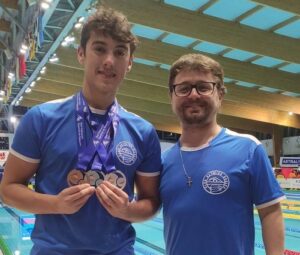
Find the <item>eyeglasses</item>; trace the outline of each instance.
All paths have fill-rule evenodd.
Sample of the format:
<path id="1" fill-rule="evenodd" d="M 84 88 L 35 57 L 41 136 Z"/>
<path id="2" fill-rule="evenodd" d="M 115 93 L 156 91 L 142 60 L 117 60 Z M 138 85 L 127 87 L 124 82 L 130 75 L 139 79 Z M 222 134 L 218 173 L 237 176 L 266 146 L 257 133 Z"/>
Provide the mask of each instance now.
<path id="1" fill-rule="evenodd" d="M 195 88 L 198 94 L 198 95 L 202 95 L 207 96 L 213 94 L 214 90 L 215 87 L 217 83 L 215 82 L 210 82 L 200 81 L 194 84 L 186 83 L 176 84 L 172 85 L 172 88 L 176 96 L 180 97 L 184 97 L 189 96 L 194 88 Z"/>

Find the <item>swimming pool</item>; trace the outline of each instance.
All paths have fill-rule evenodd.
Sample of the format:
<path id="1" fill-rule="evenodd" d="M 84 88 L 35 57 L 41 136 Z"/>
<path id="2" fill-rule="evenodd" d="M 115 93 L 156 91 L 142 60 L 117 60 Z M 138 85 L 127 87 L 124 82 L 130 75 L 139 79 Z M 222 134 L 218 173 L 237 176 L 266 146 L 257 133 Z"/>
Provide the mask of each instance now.
<path id="1" fill-rule="evenodd" d="M 5 207 L 4 208 L 0 202 L 0 236 L 2 240 L 2 245 L 6 246 L 6 253 L 14 255 L 29 255 L 32 244 L 30 236 L 34 223 L 34 216 L 30 214 L 11 208 Z M 161 212 L 156 217 L 146 222 L 134 224 L 137 234 L 137 238 L 135 246 L 135 255 L 159 255 L 164 254 L 165 248 L 163 237 L 163 222 Z M 300 253 L 300 192 L 292 192 L 290 191 L 286 193 L 288 199 L 282 203 L 285 220 L 286 240 L 286 249 Z M 255 255 L 265 255 L 261 233 L 261 226 L 257 214 L 255 214 L 255 233 L 256 237 L 255 242 Z"/>

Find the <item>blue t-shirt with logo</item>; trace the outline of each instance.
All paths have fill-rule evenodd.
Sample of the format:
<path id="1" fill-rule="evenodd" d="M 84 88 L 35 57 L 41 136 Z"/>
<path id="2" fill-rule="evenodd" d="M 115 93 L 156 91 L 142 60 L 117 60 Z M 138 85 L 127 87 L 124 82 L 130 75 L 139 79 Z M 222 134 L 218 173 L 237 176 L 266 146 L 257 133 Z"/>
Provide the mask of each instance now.
<path id="1" fill-rule="evenodd" d="M 27 162 L 40 163 L 35 178 L 35 188 L 37 192 L 47 194 L 57 194 L 68 187 L 67 178 L 68 172 L 76 167 L 79 146 L 77 140 L 75 97 L 45 103 L 31 108 L 23 117 L 16 131 L 12 145 L 11 153 Z M 31 254 L 70 254 L 74 255 L 115 254 L 122 249 L 124 255 L 132 255 L 132 247 L 135 237 L 135 231 L 129 222 L 111 216 L 102 206 L 94 194 L 78 212 L 70 215 L 49 214 L 36 215 L 36 221 L 32 236 L 32 240 L 34 244 Z M 161 165 L 160 144 L 155 130 L 152 125 L 143 119 L 119 106 L 119 112 L 120 120 L 115 137 L 111 145 L 116 169 L 122 172 L 126 179 L 126 184 L 124 191 L 129 194 L 130 201 L 134 196 L 134 179 L 136 174 L 147 176 L 156 176 L 160 174 Z M 86 123 L 85 134 L 88 141 L 92 138 L 92 132 Z"/>
<path id="2" fill-rule="evenodd" d="M 241 135 L 223 127 L 219 134 L 208 144 L 200 148 L 182 148 L 182 162 L 178 143 L 163 153 L 163 169 L 161 175 L 160 193 L 163 206 L 164 228 L 164 235 L 166 243 L 166 250 L 168 255 L 180 255 L 184 254 L 193 255 L 210 255 L 214 254 L 231 255 L 254 255 L 254 231 L 253 204 L 258 208 L 263 208 L 276 203 L 285 198 L 274 176 L 270 162 L 260 142 L 255 138 L 249 135 Z M 184 171 L 184 166 L 187 173 L 192 179 L 191 188 L 187 184 L 187 177 Z"/>

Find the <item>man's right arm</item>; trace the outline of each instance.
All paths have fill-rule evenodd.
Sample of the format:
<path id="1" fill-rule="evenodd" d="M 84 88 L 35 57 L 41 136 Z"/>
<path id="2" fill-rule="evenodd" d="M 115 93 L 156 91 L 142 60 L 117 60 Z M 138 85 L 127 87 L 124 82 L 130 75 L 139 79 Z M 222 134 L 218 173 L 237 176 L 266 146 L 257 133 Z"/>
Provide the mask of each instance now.
<path id="1" fill-rule="evenodd" d="M 19 209 L 25 211 L 36 214 L 69 214 L 77 212 L 94 192 L 94 188 L 86 184 L 79 185 L 64 189 L 57 195 L 42 194 L 29 189 L 27 186 L 29 179 L 34 175 L 38 168 L 38 163 L 31 163 L 23 160 L 10 153 L 6 162 L 4 173 L 0 186 L 0 195 L 3 202 L 8 205 Z"/>

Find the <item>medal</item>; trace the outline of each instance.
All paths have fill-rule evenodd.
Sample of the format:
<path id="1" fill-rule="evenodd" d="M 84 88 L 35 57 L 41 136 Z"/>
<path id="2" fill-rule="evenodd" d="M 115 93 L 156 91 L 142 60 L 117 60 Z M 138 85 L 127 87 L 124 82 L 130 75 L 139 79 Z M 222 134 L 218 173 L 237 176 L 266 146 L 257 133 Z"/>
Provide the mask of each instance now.
<path id="1" fill-rule="evenodd" d="M 117 170 L 113 172 L 105 175 L 105 180 L 116 186 L 121 189 L 125 189 L 124 188 L 126 185 L 126 178 L 124 174 L 121 171 Z"/>
<path id="2" fill-rule="evenodd" d="M 99 186 L 104 180 L 105 178 L 105 174 L 101 171 L 99 172 L 98 173 L 99 177 L 95 182 L 95 187 Z"/>
<path id="3" fill-rule="evenodd" d="M 126 179 L 125 175 L 120 171 L 118 170 L 115 172 L 117 172 L 119 176 L 116 182 L 118 188 L 119 187 L 121 190 L 122 188 L 123 190 L 126 185 Z"/>
<path id="4" fill-rule="evenodd" d="M 116 99 L 114 101 L 109 107 L 105 116 L 101 119 L 91 111 L 81 91 L 75 96 L 76 104 L 76 118 L 75 118 L 77 130 L 77 138 L 79 147 L 75 169 L 80 169 L 82 172 L 76 174 L 71 171 L 68 176 L 68 183 L 70 186 L 84 183 L 88 183 L 92 186 L 96 187 L 101 184 L 104 179 L 106 179 L 114 185 L 117 186 L 123 186 L 124 181 L 120 180 L 118 182 L 119 175 L 115 173 L 115 170 L 113 154 L 113 147 L 110 146 L 116 133 L 117 128 L 119 123 L 118 106 Z M 86 138 L 86 131 L 87 125 L 92 132 L 91 138 Z M 106 178 L 106 172 L 108 176 Z"/>
<path id="5" fill-rule="evenodd" d="M 90 171 L 85 172 L 84 180 L 92 186 L 95 186 L 95 183 L 98 178 L 99 180 L 99 176 L 97 172 L 92 170 L 88 170 Z"/>
<path id="6" fill-rule="evenodd" d="M 104 180 L 104 176 L 102 172 L 94 171 L 95 170 L 90 170 L 85 173 L 84 180 L 92 186 L 98 187 L 97 186 Z"/>
<path id="7" fill-rule="evenodd" d="M 81 180 L 82 182 L 84 178 L 84 173 L 82 171 L 75 169 L 71 170 L 68 174 L 67 179 L 67 183 L 68 181 L 69 186 L 73 186 L 79 184 L 80 184 Z"/>
<path id="8" fill-rule="evenodd" d="M 95 183 L 95 185 L 96 187 L 100 185 L 103 181 L 105 179 L 101 179 L 99 178 Z"/>
<path id="9" fill-rule="evenodd" d="M 88 182 L 84 179 L 81 180 L 80 179 L 78 184 L 87 184 L 85 183 L 89 184 L 89 182 Z"/>
<path id="10" fill-rule="evenodd" d="M 111 172 L 113 173 L 106 174 L 105 179 L 107 181 L 116 186 L 116 181 L 118 177 L 115 173 L 116 172 Z"/>

